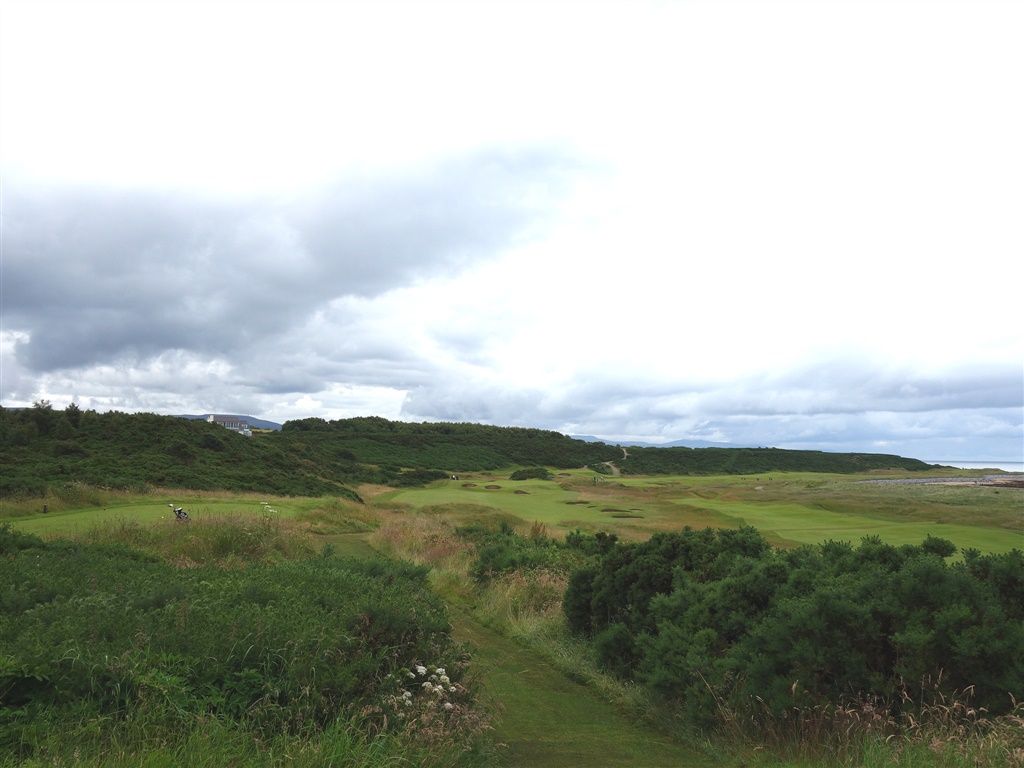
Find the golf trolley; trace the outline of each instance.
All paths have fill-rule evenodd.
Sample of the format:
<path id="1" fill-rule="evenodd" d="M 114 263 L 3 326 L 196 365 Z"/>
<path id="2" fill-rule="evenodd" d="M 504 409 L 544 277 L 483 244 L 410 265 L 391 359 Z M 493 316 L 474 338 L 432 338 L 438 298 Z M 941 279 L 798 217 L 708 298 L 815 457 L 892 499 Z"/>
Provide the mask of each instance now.
<path id="1" fill-rule="evenodd" d="M 175 517 L 177 522 L 190 522 L 190 517 L 187 512 L 184 511 L 183 508 L 175 508 L 173 504 L 169 504 L 169 507 L 174 511 Z"/>

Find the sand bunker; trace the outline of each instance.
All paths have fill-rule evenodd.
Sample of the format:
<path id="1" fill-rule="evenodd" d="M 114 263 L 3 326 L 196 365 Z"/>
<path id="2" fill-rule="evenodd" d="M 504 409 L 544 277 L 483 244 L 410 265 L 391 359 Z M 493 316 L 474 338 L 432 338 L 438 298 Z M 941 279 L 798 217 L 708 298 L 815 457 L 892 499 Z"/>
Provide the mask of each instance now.
<path id="1" fill-rule="evenodd" d="M 496 489 L 500 489 L 502 487 L 499 485 L 489 485 L 485 486 L 485 489 L 496 490 Z"/>

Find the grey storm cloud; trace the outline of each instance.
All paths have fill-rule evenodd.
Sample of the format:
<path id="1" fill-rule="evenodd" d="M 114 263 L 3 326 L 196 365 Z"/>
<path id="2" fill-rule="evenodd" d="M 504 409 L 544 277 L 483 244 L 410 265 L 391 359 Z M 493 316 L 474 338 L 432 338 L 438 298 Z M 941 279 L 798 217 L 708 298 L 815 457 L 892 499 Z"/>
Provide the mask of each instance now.
<path id="1" fill-rule="evenodd" d="M 482 150 L 429 165 L 362 177 L 356 174 L 314 193 L 289 199 L 226 203 L 163 192 L 78 187 L 41 191 L 8 182 L 5 189 L 4 308 L 6 327 L 29 334 L 17 347 L 18 360 L 31 371 L 42 372 L 155 356 L 166 350 L 183 349 L 227 358 L 294 327 L 327 302 L 343 296 L 371 297 L 436 274 L 456 272 L 472 260 L 477 263 L 542 232 L 574 177 L 586 167 L 578 157 L 555 148 L 526 148 L 518 150 Z"/>

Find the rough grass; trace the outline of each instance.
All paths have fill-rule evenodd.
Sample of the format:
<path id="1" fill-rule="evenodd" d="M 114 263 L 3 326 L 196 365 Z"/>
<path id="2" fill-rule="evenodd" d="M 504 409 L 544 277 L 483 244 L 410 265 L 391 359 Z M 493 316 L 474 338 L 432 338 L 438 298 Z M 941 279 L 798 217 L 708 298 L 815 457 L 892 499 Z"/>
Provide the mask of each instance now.
<path id="1" fill-rule="evenodd" d="M 305 526 L 294 521 L 282 520 L 277 515 L 265 512 L 260 514 L 228 513 L 217 515 L 201 514 L 188 523 L 166 521 L 160 524 L 145 524 L 123 517 L 100 522 L 90 527 L 77 529 L 62 536 L 88 544 L 120 544 L 135 550 L 154 555 L 183 567 L 211 564 L 232 567 L 251 562 L 269 563 L 312 556 L 316 550 Z"/>
<path id="2" fill-rule="evenodd" d="M 252 733 L 210 717 L 187 730 L 169 731 L 152 717 L 141 716 L 107 724 L 91 722 L 52 725 L 35 757 L 26 759 L 0 756 L 0 768 L 62 768 L 66 766 L 94 766 L 98 768 L 215 768 L 239 766 L 250 768 L 384 768 L 403 766 L 423 768 L 445 768 L 488 764 L 481 756 L 465 754 L 453 746 L 433 744 L 426 746 L 387 732 L 369 732 L 358 720 L 337 722 L 322 731 L 296 734 L 281 733 L 269 739 L 263 734 Z"/>
<path id="3" fill-rule="evenodd" d="M 857 766 L 861 768 L 886 768 L 896 765 L 926 768 L 1018 768 L 1024 765 L 1024 704 L 1018 704 L 1010 714 L 993 718 L 971 704 L 971 691 L 964 691 L 951 698 L 940 695 L 929 681 L 923 681 L 917 690 L 903 690 L 898 713 L 889 702 L 855 700 L 834 705 L 795 709 L 782 718 L 759 711 L 756 701 L 748 713 L 726 712 L 723 736 L 757 766 Z"/>
<path id="4" fill-rule="evenodd" d="M 258 513 L 269 507 L 282 518 L 290 518 L 302 511 L 322 505 L 324 499 L 243 495 L 225 492 L 183 492 L 171 489 L 143 495 L 101 491 L 87 504 L 50 506 L 47 514 L 42 514 L 43 501 L 32 502 L 30 506 L 35 510 L 27 515 L 9 516 L 3 519 L 24 532 L 42 536 L 90 527 L 97 524 L 122 519 L 127 519 L 144 524 L 175 521 L 169 505 L 185 508 L 194 520 L 202 517 L 230 513 Z"/>

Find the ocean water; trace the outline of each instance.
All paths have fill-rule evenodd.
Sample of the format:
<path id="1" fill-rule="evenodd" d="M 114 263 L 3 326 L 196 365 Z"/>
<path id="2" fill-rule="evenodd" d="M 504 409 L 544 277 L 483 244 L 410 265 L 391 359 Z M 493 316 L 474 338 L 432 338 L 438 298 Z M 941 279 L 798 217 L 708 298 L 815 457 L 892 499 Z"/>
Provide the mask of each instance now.
<path id="1" fill-rule="evenodd" d="M 1006 461 L 968 461 L 946 460 L 924 460 L 929 464 L 936 464 L 964 469 L 999 469 L 1008 472 L 1024 473 L 1024 462 Z"/>

